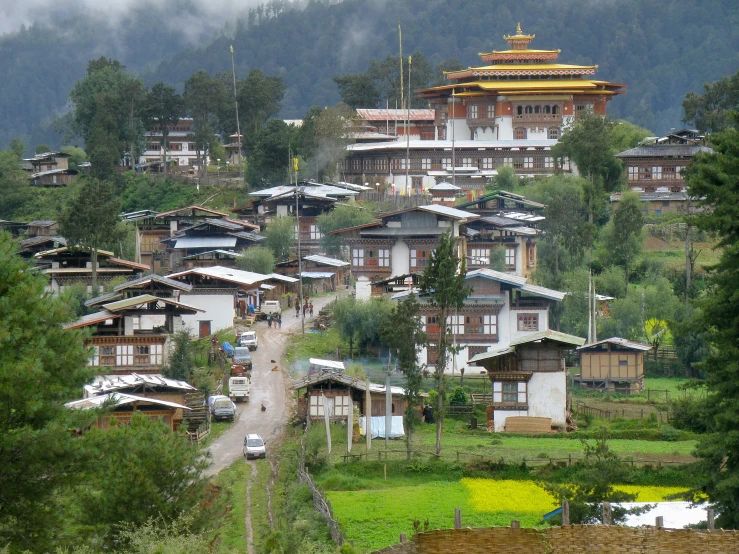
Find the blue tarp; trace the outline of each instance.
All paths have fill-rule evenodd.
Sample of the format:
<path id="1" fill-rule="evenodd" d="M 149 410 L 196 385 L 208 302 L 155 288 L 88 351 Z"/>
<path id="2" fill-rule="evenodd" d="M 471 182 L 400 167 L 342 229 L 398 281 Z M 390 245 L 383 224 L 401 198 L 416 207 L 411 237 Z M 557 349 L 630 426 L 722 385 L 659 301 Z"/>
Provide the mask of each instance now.
<path id="1" fill-rule="evenodd" d="M 371 438 L 385 438 L 385 416 L 379 416 L 377 417 L 371 417 L 370 423 L 371 427 Z M 392 416 L 392 421 L 390 434 L 390 438 L 398 438 L 404 436 L 403 420 L 403 416 Z M 361 434 L 365 435 L 365 417 L 360 417 L 359 422 Z"/>
<path id="2" fill-rule="evenodd" d="M 227 356 L 229 357 L 233 357 L 234 353 L 234 347 L 230 345 L 231 344 L 227 342 L 223 342 L 222 345 L 222 349 Z"/>

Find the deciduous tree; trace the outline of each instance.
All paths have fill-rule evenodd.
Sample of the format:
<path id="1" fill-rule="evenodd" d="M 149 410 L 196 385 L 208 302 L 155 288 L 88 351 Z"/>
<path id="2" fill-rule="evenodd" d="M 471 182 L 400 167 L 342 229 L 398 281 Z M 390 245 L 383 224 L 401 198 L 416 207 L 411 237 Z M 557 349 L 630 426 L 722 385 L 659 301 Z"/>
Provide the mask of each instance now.
<path id="1" fill-rule="evenodd" d="M 377 108 L 380 101 L 380 94 L 376 87 L 370 75 L 364 73 L 362 74 L 349 74 L 342 77 L 335 77 L 333 80 L 337 85 L 343 102 L 348 105 L 351 109 L 366 108 Z"/>
<path id="2" fill-rule="evenodd" d="M 375 219 L 374 213 L 365 207 L 357 204 L 338 205 L 332 210 L 318 216 L 316 223 L 322 235 L 321 241 L 321 245 L 325 248 L 327 253 L 333 255 L 341 255 L 344 247 L 344 239 L 339 235 L 331 235 L 330 233 L 335 230 L 344 229 L 368 223 Z"/>
<path id="3" fill-rule="evenodd" d="M 404 423 L 406 434 L 407 457 L 410 461 L 413 428 L 419 421 L 419 406 L 421 401 L 422 373 L 423 366 L 419 364 L 418 359 L 423 345 L 426 341 L 426 335 L 423 330 L 418 312 L 420 307 L 415 295 L 411 296 L 397 303 L 381 328 L 380 333 L 382 341 L 394 354 L 397 361 L 397 367 L 405 377 L 405 397 L 407 405 L 404 415 Z"/>
<path id="4" fill-rule="evenodd" d="M 195 144 L 198 168 L 202 172 L 205 168 L 205 159 L 201 159 L 201 152 L 206 159 L 215 140 L 216 132 L 218 128 L 217 112 L 228 96 L 227 91 L 222 81 L 209 75 L 206 71 L 200 70 L 193 74 L 185 83 L 183 97 L 186 109 L 193 119 L 193 136 Z"/>
<path id="5" fill-rule="evenodd" d="M 689 124 L 694 125 L 702 132 L 711 132 L 715 133 L 730 127 L 737 127 L 736 119 L 732 117 L 731 112 L 739 110 L 739 71 L 730 77 L 724 77 L 713 83 L 705 83 L 703 95 L 692 91 L 688 93 L 682 103 L 685 114 L 683 121 Z"/>
<path id="6" fill-rule="evenodd" d="M 237 267 L 243 270 L 263 274 L 269 274 L 274 272 L 275 266 L 275 257 L 272 250 L 268 247 L 260 246 L 253 246 L 240 251 L 241 257 L 236 259 Z"/>
<path id="7" fill-rule="evenodd" d="M 441 455 L 441 437 L 445 391 L 445 371 L 451 356 L 455 354 L 452 344 L 449 324 L 449 318 L 453 311 L 461 309 L 471 289 L 465 286 L 466 265 L 464 259 L 459 257 L 455 238 L 449 233 L 445 233 L 440 238 L 437 248 L 432 251 L 428 264 L 420 280 L 420 290 L 423 297 L 428 297 L 430 305 L 437 310 L 437 316 L 439 323 L 439 336 L 429 336 L 429 342 L 436 341 L 438 356 L 434 371 L 438 390 L 436 441 L 436 454 Z"/>
<path id="8" fill-rule="evenodd" d="M 266 237 L 266 245 L 272 252 L 276 260 L 281 261 L 286 260 L 289 256 L 291 250 L 296 242 L 296 236 L 295 232 L 296 222 L 296 218 L 292 216 L 287 216 L 283 217 L 276 217 L 267 225 L 265 233 Z"/>
<path id="9" fill-rule="evenodd" d="M 162 142 L 164 154 L 164 172 L 167 173 L 167 161 L 168 139 L 171 128 L 175 125 L 184 114 L 184 103 L 181 97 L 176 93 L 174 88 L 167 86 L 160 82 L 153 86 L 147 97 L 145 110 L 147 123 L 149 127 L 157 125 L 162 135 Z"/>

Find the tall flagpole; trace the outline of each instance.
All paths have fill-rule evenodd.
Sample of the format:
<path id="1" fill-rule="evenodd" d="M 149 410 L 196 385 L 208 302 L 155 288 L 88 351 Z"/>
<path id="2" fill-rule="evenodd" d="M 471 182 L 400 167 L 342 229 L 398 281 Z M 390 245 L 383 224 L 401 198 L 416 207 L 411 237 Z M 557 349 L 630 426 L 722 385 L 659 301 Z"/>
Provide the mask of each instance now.
<path id="1" fill-rule="evenodd" d="M 410 119 L 411 77 L 412 57 L 409 55 L 408 64 L 409 75 L 408 80 L 408 96 L 406 100 L 406 126 L 405 131 L 407 139 L 406 142 L 407 149 L 406 156 L 406 176 L 405 183 L 408 196 L 411 196 L 411 184 L 409 180 L 409 175 L 410 157 L 409 153 L 410 133 Z"/>
<path id="2" fill-rule="evenodd" d="M 400 82 L 401 104 L 401 110 L 404 106 L 404 88 L 403 65 L 402 40 L 402 33 L 401 28 L 400 19 L 398 16 L 398 23 L 399 45 L 399 51 L 400 73 Z"/>
<path id="3" fill-rule="evenodd" d="M 239 166 L 239 172 L 241 175 L 242 157 L 242 145 L 238 109 L 236 81 L 235 69 L 234 52 L 233 46 L 231 44 L 230 49 L 232 60 L 233 91 L 234 95 L 235 105 L 235 110 L 237 129 L 238 156 Z"/>
<path id="4" fill-rule="evenodd" d="M 456 166 L 455 143 L 455 122 L 454 118 L 456 114 L 456 106 L 455 89 L 453 89 L 452 94 L 452 107 L 451 111 L 452 115 L 451 119 L 452 131 L 452 184 L 456 187 Z"/>

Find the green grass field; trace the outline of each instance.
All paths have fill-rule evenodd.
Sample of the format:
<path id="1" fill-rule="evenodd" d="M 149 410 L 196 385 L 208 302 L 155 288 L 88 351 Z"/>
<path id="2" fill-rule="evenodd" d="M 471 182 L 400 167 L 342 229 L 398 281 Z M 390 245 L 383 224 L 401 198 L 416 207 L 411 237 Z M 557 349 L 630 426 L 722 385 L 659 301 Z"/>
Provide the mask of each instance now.
<path id="1" fill-rule="evenodd" d="M 510 525 L 511 520 L 517 520 L 525 527 L 534 527 L 541 523 L 543 515 L 556 507 L 555 501 L 533 481 L 524 481 L 462 478 L 456 481 L 435 481 L 413 486 L 404 486 L 375 490 L 343 491 L 328 491 L 327 495 L 347 540 L 362 552 L 378 549 L 398 542 L 400 533 L 412 534 L 414 530 L 413 520 L 420 522 L 422 527 L 427 521 L 429 528 L 449 528 L 453 526 L 454 508 L 461 508 L 463 526 L 482 527 Z M 677 487 L 641 487 L 630 486 L 622 488 L 628 492 L 640 495 L 639 501 L 658 501 L 685 490 Z"/>

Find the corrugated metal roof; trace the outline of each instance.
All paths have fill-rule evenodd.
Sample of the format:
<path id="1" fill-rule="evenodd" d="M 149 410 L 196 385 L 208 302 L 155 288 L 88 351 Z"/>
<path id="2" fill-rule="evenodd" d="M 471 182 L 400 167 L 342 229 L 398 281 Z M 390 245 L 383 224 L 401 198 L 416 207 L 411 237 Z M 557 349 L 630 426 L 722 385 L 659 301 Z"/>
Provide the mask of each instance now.
<path id="1" fill-rule="evenodd" d="M 321 255 L 315 254 L 313 255 L 309 255 L 302 258 L 305 260 L 311 261 L 322 264 L 337 267 L 345 267 L 350 265 L 351 263 Z"/>
<path id="2" fill-rule="evenodd" d="M 52 242 L 57 243 L 60 245 L 66 246 L 67 242 L 64 237 L 56 236 L 38 236 L 25 239 L 20 242 L 21 247 L 25 249 L 26 248 L 42 244 L 46 242 Z"/>
<path id="3" fill-rule="evenodd" d="M 491 216 L 485 216 L 480 218 L 480 220 L 497 226 L 505 227 L 509 227 L 521 225 L 519 220 L 497 215 L 493 215 Z"/>
<path id="4" fill-rule="evenodd" d="M 333 197 L 337 198 L 352 197 L 359 194 L 360 190 L 350 190 L 345 186 L 335 186 L 326 184 L 314 183 L 306 183 L 298 186 L 298 192 L 317 197 Z M 282 185 L 251 192 L 249 196 L 255 196 L 265 198 L 271 198 L 281 196 L 295 195 L 295 186 Z"/>
<path id="5" fill-rule="evenodd" d="M 456 191 L 463 190 L 459 187 L 447 182 L 442 182 L 428 188 L 429 191 Z"/>
<path id="6" fill-rule="evenodd" d="M 506 217 L 520 221 L 537 222 L 545 219 L 544 216 L 528 214 L 528 213 L 511 212 L 507 212 Z"/>
<path id="7" fill-rule="evenodd" d="M 523 226 L 518 226 L 514 227 L 510 227 L 505 230 L 511 232 L 517 233 L 521 235 L 532 236 L 537 235 L 541 232 L 537 229 Z"/>
<path id="8" fill-rule="evenodd" d="M 70 402 L 65 404 L 65 407 L 73 409 L 97 409 L 106 406 L 116 407 L 137 402 L 141 402 L 164 406 L 177 409 L 191 410 L 190 408 L 173 402 L 152 398 L 144 397 L 116 392 L 110 393 Z"/>
<path id="9" fill-rule="evenodd" d="M 35 178 L 48 175 L 60 174 L 64 174 L 77 175 L 78 171 L 71 169 L 52 169 L 49 170 L 38 172 L 31 175 L 30 178 Z"/>
<path id="10" fill-rule="evenodd" d="M 497 350 L 493 350 L 481 353 L 476 355 L 467 361 L 469 363 L 476 363 L 481 361 L 490 359 L 511 353 L 515 352 L 515 347 L 509 347 L 503 349 Z"/>
<path id="11" fill-rule="evenodd" d="M 319 279 L 324 278 L 330 278 L 335 277 L 335 274 L 331 272 L 309 271 L 303 271 L 302 273 L 298 274 L 305 278 Z"/>
<path id="12" fill-rule="evenodd" d="M 95 313 L 86 315 L 73 322 L 64 325 L 64 329 L 75 329 L 94 325 L 105 321 L 109 319 L 116 319 L 122 317 L 105 310 L 103 310 Z"/>
<path id="13" fill-rule="evenodd" d="M 184 291 L 188 291 L 192 290 L 192 285 L 176 281 L 157 274 L 151 274 L 135 279 L 131 280 L 114 287 L 113 291 L 117 292 L 153 282 L 161 284 Z"/>
<path id="14" fill-rule="evenodd" d="M 586 339 L 579 337 L 559 332 L 550 329 L 548 330 L 520 337 L 510 342 L 510 346 L 515 346 L 543 340 L 549 340 L 575 346 L 580 346 L 585 343 Z"/>
<path id="15" fill-rule="evenodd" d="M 152 269 L 149 265 L 135 262 L 114 257 L 111 257 L 106 260 L 106 263 L 110 263 L 144 271 Z"/>
<path id="16" fill-rule="evenodd" d="M 266 276 L 272 280 L 276 280 L 288 283 L 294 283 L 299 281 L 299 279 L 292 277 L 287 276 L 274 273 L 272 273 Z"/>
<path id="17" fill-rule="evenodd" d="M 205 312 L 205 310 L 189 305 L 177 302 L 170 299 L 161 298 L 148 294 L 145 294 L 103 305 L 104 308 L 112 312 L 120 311 L 144 304 L 155 303 L 153 302 L 169 305 L 196 312 Z"/>
<path id="18" fill-rule="evenodd" d="M 469 279 L 475 277 L 481 277 L 490 279 L 509 284 L 518 287 L 525 285 L 527 281 L 526 277 L 521 277 L 514 275 L 497 271 L 487 268 L 481 268 L 467 272 L 466 279 Z"/>
<path id="19" fill-rule="evenodd" d="M 53 220 L 35 220 L 28 223 L 29 227 L 33 226 L 34 227 L 46 227 L 51 226 L 57 223 L 57 221 Z"/>
<path id="20" fill-rule="evenodd" d="M 536 285 L 525 283 L 521 288 L 522 291 L 538 296 L 543 297 L 554 300 L 560 301 L 564 299 L 565 293 Z"/>
<path id="21" fill-rule="evenodd" d="M 228 235 L 234 237 L 240 238 L 251 241 L 256 242 L 266 240 L 266 237 L 253 232 L 245 231 L 239 231 L 237 232 L 229 232 Z"/>
<path id="22" fill-rule="evenodd" d="M 338 382 L 362 391 L 367 390 L 367 386 L 366 381 L 354 377 L 346 376 L 341 372 L 344 368 L 333 368 L 327 367 L 309 375 L 293 384 L 293 389 L 296 390 L 327 381 L 333 381 Z M 384 393 L 386 389 L 385 385 L 373 383 L 369 383 L 369 391 L 376 393 Z M 401 387 L 391 386 L 390 391 L 392 396 L 400 396 L 405 395 L 406 391 Z M 423 392 L 422 396 L 426 395 Z"/>
<path id="23" fill-rule="evenodd" d="M 368 121 L 382 121 L 386 120 L 397 121 L 405 121 L 408 117 L 412 121 L 435 121 L 435 110 L 431 109 L 412 109 L 408 110 L 402 109 L 356 109 L 357 115 L 361 118 Z"/>
<path id="24" fill-rule="evenodd" d="M 691 157 L 700 152 L 712 153 L 714 151 L 710 148 L 705 146 L 689 145 L 642 145 L 616 154 L 615 157 L 621 158 L 640 157 L 667 157 L 671 156 L 684 157 Z"/>
<path id="25" fill-rule="evenodd" d="M 235 247 L 237 242 L 236 237 L 231 237 L 217 236 L 215 237 L 183 237 L 177 239 L 174 248 L 176 249 L 199 248 L 212 248 Z"/>
<path id="26" fill-rule="evenodd" d="M 605 344 L 613 344 L 624 348 L 642 351 L 648 351 L 653 349 L 652 345 L 644 344 L 640 343 L 617 337 L 613 337 L 611 338 L 605 339 L 594 343 L 586 344 L 577 348 L 577 350 L 583 351 Z"/>
<path id="27" fill-rule="evenodd" d="M 159 374 L 138 374 L 134 373 L 126 375 L 105 375 L 96 377 L 92 383 L 84 386 L 85 391 L 91 396 L 96 396 L 123 389 L 144 385 L 182 390 L 197 390 L 195 387 L 184 381 L 172 379 Z"/>
<path id="28" fill-rule="evenodd" d="M 431 148 L 436 150 L 445 149 L 451 150 L 454 145 L 455 151 L 472 150 L 477 151 L 481 149 L 486 150 L 507 150 L 512 148 L 539 149 L 550 150 L 558 141 L 551 139 L 523 139 L 521 140 L 458 140 L 453 144 L 451 140 L 437 140 L 433 141 L 425 140 L 395 141 L 376 143 L 363 143 L 351 144 L 346 147 L 348 151 L 372 151 L 393 150 L 404 151 L 408 148 L 415 150 L 427 150 Z"/>
<path id="29" fill-rule="evenodd" d="M 221 266 L 214 266 L 206 268 L 195 268 L 185 271 L 169 275 L 168 278 L 177 278 L 189 275 L 199 275 L 223 280 L 229 282 L 245 285 L 252 285 L 269 279 L 270 276 Z"/>
<path id="30" fill-rule="evenodd" d="M 473 220 L 479 218 L 479 215 L 454 208 L 440 205 L 429 205 L 425 206 L 419 206 L 418 209 L 424 211 L 460 220 Z"/>
<path id="31" fill-rule="evenodd" d="M 202 212 L 220 216 L 226 218 L 228 217 L 228 214 L 224 213 L 214 210 L 195 205 L 191 205 L 186 207 L 181 208 L 167 212 L 159 213 L 156 217 L 158 218 L 178 214 L 182 212 L 193 211 L 200 211 Z"/>
<path id="32" fill-rule="evenodd" d="M 217 249 L 204 252 L 183 257 L 183 260 L 195 259 L 211 254 L 219 254 L 225 257 L 235 258 L 242 257 L 242 254 L 237 253 L 233 251 L 229 251 L 220 249 Z"/>
<path id="33" fill-rule="evenodd" d="M 116 292 L 111 292 L 89 299 L 83 304 L 88 307 L 99 304 L 121 297 L 121 294 Z"/>
<path id="34" fill-rule="evenodd" d="M 329 368 L 345 370 L 345 365 L 343 362 L 331 360 L 315 358 L 310 358 L 309 360 L 310 364 L 318 367 L 319 368 Z"/>

